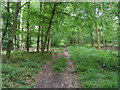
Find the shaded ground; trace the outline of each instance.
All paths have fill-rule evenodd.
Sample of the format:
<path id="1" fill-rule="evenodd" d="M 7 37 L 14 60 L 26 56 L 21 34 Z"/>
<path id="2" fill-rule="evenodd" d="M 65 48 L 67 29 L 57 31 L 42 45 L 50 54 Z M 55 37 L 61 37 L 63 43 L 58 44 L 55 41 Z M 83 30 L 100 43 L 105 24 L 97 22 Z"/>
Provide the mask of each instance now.
<path id="1" fill-rule="evenodd" d="M 120 50 L 118 47 L 104 47 L 101 49 L 108 50 L 113 50 L 117 51 Z"/>
<path id="2" fill-rule="evenodd" d="M 53 64 L 53 61 L 49 61 L 43 69 L 42 72 L 41 72 L 36 76 L 36 80 L 37 80 L 35 84 L 37 85 L 33 88 L 80 88 L 81 86 L 77 80 L 77 77 L 75 72 L 74 71 L 74 65 L 71 59 L 70 58 L 70 57 L 66 49 L 67 48 L 63 48 L 63 53 L 62 53 L 58 56 L 56 57 L 55 53 L 52 53 L 52 57 L 54 61 L 55 60 L 59 58 L 67 58 L 68 62 L 68 65 L 65 70 L 64 73 L 59 73 L 55 72 L 52 68 Z M 54 50 L 54 52 L 56 52 L 59 50 Z"/>

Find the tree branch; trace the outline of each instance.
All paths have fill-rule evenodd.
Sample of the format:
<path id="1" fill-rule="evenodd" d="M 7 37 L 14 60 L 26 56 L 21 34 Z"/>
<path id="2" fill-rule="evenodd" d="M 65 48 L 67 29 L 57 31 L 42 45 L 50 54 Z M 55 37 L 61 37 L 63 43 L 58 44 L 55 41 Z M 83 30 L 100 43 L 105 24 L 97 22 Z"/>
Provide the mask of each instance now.
<path id="1" fill-rule="evenodd" d="M 30 0 L 28 1 L 19 7 L 18 11 L 25 5 L 29 2 L 32 0 Z"/>

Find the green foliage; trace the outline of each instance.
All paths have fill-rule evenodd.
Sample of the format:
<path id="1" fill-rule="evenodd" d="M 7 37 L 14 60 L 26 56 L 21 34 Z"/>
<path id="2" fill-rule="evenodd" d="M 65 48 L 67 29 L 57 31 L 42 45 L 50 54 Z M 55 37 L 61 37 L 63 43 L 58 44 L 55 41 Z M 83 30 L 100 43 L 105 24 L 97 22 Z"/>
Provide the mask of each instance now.
<path id="1" fill-rule="evenodd" d="M 56 71 L 60 72 L 64 72 L 66 65 L 67 67 L 67 63 L 68 63 L 66 58 L 61 58 L 54 61 L 53 69 Z"/>
<path id="2" fill-rule="evenodd" d="M 77 46 L 72 46 L 68 48 L 68 50 L 73 60 L 74 60 L 76 64 L 75 68 L 76 66 L 76 72 L 79 74 L 81 82 L 82 82 L 83 87 L 93 88 L 96 87 L 98 88 L 103 87 L 118 87 L 118 71 L 117 73 L 118 67 L 118 52 L 113 51 L 109 51 L 99 50 L 93 48 L 89 48 Z"/>
<path id="3" fill-rule="evenodd" d="M 80 76 L 83 81 L 83 85 L 86 87 L 115 87 L 117 86 L 116 82 L 117 80 L 116 72 L 118 69 L 118 53 L 113 51 L 108 51 L 93 49 L 94 48 L 89 49 L 91 46 L 92 41 L 96 44 L 97 42 L 97 37 L 95 37 L 99 35 L 96 34 L 94 24 L 97 23 L 96 27 L 97 26 L 100 38 L 100 42 L 102 45 L 105 38 L 106 44 L 114 46 L 118 44 L 118 27 L 117 2 L 112 2 L 114 3 L 108 2 L 102 2 L 96 3 L 96 14 L 95 12 L 95 8 L 94 3 L 88 2 L 73 3 L 75 2 L 61 3 L 57 4 L 54 15 L 52 15 L 53 11 L 54 2 L 44 2 L 40 3 L 36 2 L 30 2 L 30 10 L 28 10 L 28 4 L 25 4 L 20 10 L 17 20 L 17 28 L 15 28 L 15 32 L 11 34 L 10 32 L 12 31 L 15 8 L 16 8 L 16 3 L 12 2 L 10 2 L 10 6 L 8 8 L 8 3 L 6 2 L 2 3 L 0 0 L 0 6 L 1 4 L 0 10 L 2 13 L 2 15 L 0 14 L 0 18 L 2 16 L 2 20 L 0 19 L 3 23 L 2 28 L 2 34 L 6 33 L 5 37 L 2 43 L 3 49 L 4 50 L 6 50 L 8 46 L 7 47 L 8 40 L 11 40 L 10 36 L 14 35 L 13 36 L 13 40 L 12 49 L 17 48 L 15 47 L 19 46 L 19 49 L 25 47 L 27 47 L 27 34 L 29 34 L 30 38 L 28 41 L 30 47 L 36 47 L 37 45 L 38 35 L 40 36 L 40 48 L 43 48 L 41 44 L 42 43 L 46 49 L 45 40 L 46 35 L 49 36 L 50 40 L 50 45 L 55 46 L 60 46 L 73 45 L 76 47 L 71 47 L 68 49 L 72 57 L 75 61 L 77 63 L 76 66 L 76 71 L 82 76 Z M 49 54 L 42 55 L 41 53 L 26 53 L 13 51 L 12 53 L 11 60 L 9 63 L 3 63 L 3 86 L 8 87 L 24 87 L 28 86 L 29 87 L 28 83 L 26 83 L 23 81 L 32 76 L 31 74 L 33 74 L 37 73 L 39 69 L 49 58 Z M 53 69 L 59 71 L 59 72 L 63 72 L 67 64 L 67 60 L 61 59 L 60 60 L 56 60 L 54 63 Z M 60 48 L 56 54 L 57 55 L 58 55 L 63 52 Z M 85 45 L 86 48 L 77 46 L 81 44 L 81 45 Z M 29 32 L 28 30 L 27 30 L 27 26 L 29 26 Z M 6 54 L 2 51 L 2 55 Z M 52 21 L 51 16 L 54 16 Z M 28 75 L 24 75 L 25 72 Z M 110 73 L 112 70 L 113 74 Z M 99 47 L 96 45 L 95 46 L 95 47 Z M 50 25 L 50 21 L 52 22 Z M 40 28 L 40 32 L 39 34 L 39 30 Z M 112 77 L 115 75 L 116 77 Z M 110 78 L 112 79 L 108 79 L 108 77 Z M 29 25 L 28 24 L 27 22 L 29 22 Z M 95 74 L 97 73 L 98 75 Z M 92 81 L 91 79 L 92 76 Z M 110 83 L 113 82 L 115 83 Z"/>
<path id="4" fill-rule="evenodd" d="M 4 74 L 2 74 L 3 80 L 3 87 L 9 87 L 9 88 L 13 87 L 16 88 L 14 87 L 27 88 L 25 87 L 29 88 L 34 86 L 34 85 L 27 82 L 27 80 L 32 80 L 34 82 L 35 80 L 31 77 L 36 74 L 40 71 L 40 70 L 43 64 L 47 63 L 45 62 L 47 61 L 51 58 L 50 57 L 49 53 L 45 53 L 43 56 L 41 53 L 31 53 L 19 52 L 19 53 L 14 52 L 12 53 L 11 62 L 7 63 L 3 63 L 3 69 L 2 73 Z"/>

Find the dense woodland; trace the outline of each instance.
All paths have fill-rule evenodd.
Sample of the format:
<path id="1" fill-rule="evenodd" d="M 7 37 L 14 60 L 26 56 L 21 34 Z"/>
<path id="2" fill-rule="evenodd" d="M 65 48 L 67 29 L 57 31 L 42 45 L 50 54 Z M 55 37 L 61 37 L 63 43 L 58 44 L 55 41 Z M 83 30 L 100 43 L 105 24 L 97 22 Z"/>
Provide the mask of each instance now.
<path id="1" fill-rule="evenodd" d="M 31 79 L 34 74 L 38 73 L 44 64 L 51 60 L 52 54 L 56 49 L 60 51 L 59 53 L 65 52 L 61 50 L 66 47 L 68 52 L 69 52 L 70 56 L 76 64 L 75 69 L 77 73 L 79 81 L 82 83 L 82 87 L 118 87 L 118 71 L 117 73 L 118 67 L 118 34 L 119 10 L 120 6 L 118 2 L 1 2 L 1 7 L 0 12 L 2 12 L 1 16 L 2 20 L 2 40 L 3 74 L 3 87 L 32 87 L 34 86 L 25 82 L 28 78 Z M 54 64 L 57 64 L 54 68 L 59 71 L 64 72 L 64 70 L 57 68 L 58 63 L 62 63 L 64 67 L 67 65 L 67 61 L 63 59 L 63 62 L 54 62 Z M 22 73 L 26 73 L 25 75 Z M 95 74 L 98 73 L 99 75 Z"/>

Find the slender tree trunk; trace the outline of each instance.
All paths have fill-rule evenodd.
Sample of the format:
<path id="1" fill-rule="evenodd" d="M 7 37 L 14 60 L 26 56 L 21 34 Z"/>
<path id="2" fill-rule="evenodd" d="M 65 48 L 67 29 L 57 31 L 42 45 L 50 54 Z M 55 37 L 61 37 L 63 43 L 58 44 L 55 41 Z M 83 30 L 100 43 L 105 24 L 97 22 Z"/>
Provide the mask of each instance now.
<path id="1" fill-rule="evenodd" d="M 9 25 L 10 24 L 9 20 L 10 14 L 10 2 L 8 0 L 7 5 L 7 13 L 6 24 L 5 29 L 2 35 L 2 43 L 4 39 L 6 34 L 7 34 Z"/>
<path id="2" fill-rule="evenodd" d="M 95 23 L 95 30 L 97 39 L 98 49 L 101 49 L 100 38 L 98 30 L 97 23 Z"/>
<path id="3" fill-rule="evenodd" d="M 13 49 L 16 49 L 17 45 L 17 35 L 15 35 L 14 38 L 14 42 Z"/>
<path id="4" fill-rule="evenodd" d="M 91 46 L 94 47 L 94 42 L 93 37 L 93 33 L 92 32 L 90 33 L 91 39 Z"/>
<path id="5" fill-rule="evenodd" d="M 77 37 L 78 41 L 77 39 L 78 44 L 80 44 L 80 31 L 78 31 L 78 39 Z"/>
<path id="6" fill-rule="evenodd" d="M 106 47 L 107 46 L 106 43 L 106 39 L 104 29 L 104 21 L 103 23 L 104 15 L 103 16 L 104 12 L 102 1 L 101 3 L 101 5 L 102 15 L 103 15 L 101 19 L 102 25 L 102 32 L 103 42 L 103 46 Z"/>
<path id="7" fill-rule="evenodd" d="M 37 52 L 39 52 L 39 48 L 40 36 L 40 24 L 39 26 L 38 32 L 37 43 Z"/>
<path id="8" fill-rule="evenodd" d="M 103 42 L 103 46 L 106 47 L 107 46 L 105 34 L 104 29 L 104 23 L 102 21 L 102 30 Z"/>
<path id="9" fill-rule="evenodd" d="M 20 44 L 19 46 L 20 42 L 21 36 L 20 38 L 21 33 L 20 35 L 19 33 L 16 37 L 17 39 L 17 50 L 19 50 Z M 21 29 L 20 25 L 21 26 L 20 22 L 21 23 L 20 17 L 21 19 L 21 9 L 19 12 L 20 15 L 18 16 L 20 16 L 18 22 L 18 26 L 17 27 L 19 31 Z"/>
<path id="10" fill-rule="evenodd" d="M 27 25 L 27 39 L 26 44 L 27 52 L 29 52 L 30 43 L 30 39 L 29 28 L 29 17 L 30 5 L 30 1 L 28 4 L 28 12 Z"/>
<path id="11" fill-rule="evenodd" d="M 41 51 L 44 52 L 44 47 L 43 49 L 44 43 L 44 39 L 43 41 L 44 36 L 43 33 L 44 33 L 42 29 L 41 31 Z"/>
<path id="12" fill-rule="evenodd" d="M 44 53 L 47 41 L 50 33 L 53 20 L 55 14 L 56 6 L 57 6 L 54 2 L 54 5 L 51 16 L 49 24 L 48 29 L 46 33 L 44 44 L 42 51 L 42 53 Z"/>
<path id="13" fill-rule="evenodd" d="M 19 50 L 20 45 L 18 44 L 20 44 L 18 39 L 17 41 L 17 50 Z M 18 34 L 17 38 L 19 39 L 20 38 Z"/>
<path id="14" fill-rule="evenodd" d="M 71 37 L 69 37 L 70 44 L 72 45 L 72 41 L 73 41 Z"/>
<path id="15" fill-rule="evenodd" d="M 1 29 L 0 34 L 0 63 L 2 64 L 2 29 L 1 31 L 2 27 L 0 27 L 0 31 Z M 1 22 L 1 26 L 3 23 L 4 22 Z M 1 6 L 1 1 L 0 4 Z M 1 66 L 2 66 L 3 65 L 1 65 Z"/>
<path id="16" fill-rule="evenodd" d="M 118 28 L 118 34 L 120 34 L 120 0 L 118 3 L 118 21 L 119 19 Z M 118 35 L 118 50 L 120 50 L 120 35 Z M 119 55 L 120 57 L 120 52 Z M 120 86 L 120 81 L 119 84 Z"/>
<path id="17" fill-rule="evenodd" d="M 23 51 L 24 48 L 24 43 L 21 43 L 21 47 Z M 21 35 L 22 40 L 23 42 L 23 35 Z"/>
<path id="18" fill-rule="evenodd" d="M 18 15 L 21 2 L 17 2 L 16 6 L 16 10 L 14 16 L 13 25 L 10 35 L 10 37 L 7 44 L 7 48 L 6 59 L 9 60 L 10 58 L 11 51 L 13 42 L 12 42 L 14 37 L 14 33 L 17 27 L 17 19 Z"/>
<path id="19" fill-rule="evenodd" d="M 16 42 L 17 46 L 17 51 L 19 48 L 19 44 L 20 38 L 20 34 L 16 36 L 17 40 L 17 44 Z M 18 29 L 20 29 L 20 19 L 19 18 L 18 22 L 19 20 Z"/>
<path id="20" fill-rule="evenodd" d="M 41 48 L 42 54 L 44 51 L 44 30 L 42 30 L 42 25 L 41 28 Z M 42 9 L 41 10 L 44 10 L 44 3 L 41 3 L 42 7 Z M 42 15 L 42 11 L 41 11 L 41 15 Z M 41 20 L 42 22 L 42 17 Z"/>
<path id="21" fill-rule="evenodd" d="M 80 38 L 80 44 L 83 45 L 83 37 L 82 39 L 83 36 L 81 31 Z"/>
<path id="22" fill-rule="evenodd" d="M 115 39 L 114 36 L 114 25 L 113 27 L 114 23 L 113 20 L 113 16 L 112 12 L 113 14 L 112 9 L 112 2 L 110 2 L 110 16 L 112 25 L 111 26 L 112 36 L 113 34 L 112 39 L 112 46 L 113 48 L 115 44 L 114 39 Z"/>
<path id="23" fill-rule="evenodd" d="M 47 51 L 49 51 L 50 47 L 50 39 L 51 39 L 50 35 L 49 35 L 47 47 Z"/>
<path id="24" fill-rule="evenodd" d="M 39 22 L 39 26 L 38 33 L 37 46 L 37 52 L 39 52 L 39 48 L 40 44 L 39 46 L 40 40 L 40 33 L 41 25 L 40 27 L 41 20 L 42 8 L 42 3 L 40 1 L 40 9 Z"/>
<path id="25" fill-rule="evenodd" d="M 20 33 L 19 38 L 20 42 L 19 40 L 19 45 L 18 49 L 21 48 L 22 49 L 24 43 L 23 40 L 23 35 L 21 34 Z M 22 24 L 23 22 L 21 18 L 23 17 L 22 13 L 24 12 L 21 10 L 20 11 L 20 21 L 19 19 L 20 23 L 19 27 L 22 32 L 23 30 L 23 25 Z"/>
<path id="26" fill-rule="evenodd" d="M 98 49 L 101 49 L 100 38 L 98 28 L 97 21 L 95 21 L 94 26 L 95 31 L 97 40 Z M 96 2 L 94 2 L 95 12 L 95 14 L 97 14 L 96 7 Z"/>

